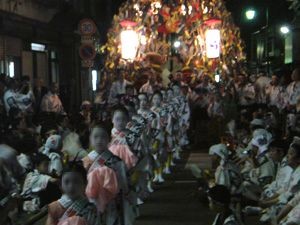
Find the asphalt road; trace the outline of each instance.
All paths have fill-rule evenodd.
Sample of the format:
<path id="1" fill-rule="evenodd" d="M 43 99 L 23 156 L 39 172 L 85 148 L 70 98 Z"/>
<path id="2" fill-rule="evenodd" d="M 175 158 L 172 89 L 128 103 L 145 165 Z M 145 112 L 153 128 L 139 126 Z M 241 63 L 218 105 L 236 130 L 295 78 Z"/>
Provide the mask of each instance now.
<path id="1" fill-rule="evenodd" d="M 186 167 L 186 162 L 190 162 L 193 155 L 188 152 L 182 154 L 183 158 L 173 170 L 172 174 L 167 176 L 165 184 L 154 187 L 156 190 L 144 203 L 141 208 L 141 214 L 136 223 L 136 225 L 211 225 L 214 219 L 214 213 L 200 203 L 197 197 L 196 191 L 197 187 L 196 181 L 191 172 Z M 207 162 L 207 158 L 200 157 Z"/>

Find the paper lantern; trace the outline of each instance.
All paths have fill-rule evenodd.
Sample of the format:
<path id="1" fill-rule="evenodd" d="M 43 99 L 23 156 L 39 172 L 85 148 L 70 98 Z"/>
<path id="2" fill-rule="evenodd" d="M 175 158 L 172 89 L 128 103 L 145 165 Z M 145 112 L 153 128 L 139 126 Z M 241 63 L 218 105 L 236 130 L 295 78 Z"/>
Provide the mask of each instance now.
<path id="1" fill-rule="evenodd" d="M 206 44 L 206 54 L 207 58 L 211 59 L 214 58 L 218 58 L 220 55 L 220 30 L 216 29 L 208 29 L 205 34 Z"/>
<path id="2" fill-rule="evenodd" d="M 134 61 L 134 60 L 136 57 L 140 41 L 139 39 L 139 35 L 136 31 L 129 28 L 130 29 L 122 30 L 120 35 L 121 37 L 121 51 L 122 59 L 129 61 Z"/>

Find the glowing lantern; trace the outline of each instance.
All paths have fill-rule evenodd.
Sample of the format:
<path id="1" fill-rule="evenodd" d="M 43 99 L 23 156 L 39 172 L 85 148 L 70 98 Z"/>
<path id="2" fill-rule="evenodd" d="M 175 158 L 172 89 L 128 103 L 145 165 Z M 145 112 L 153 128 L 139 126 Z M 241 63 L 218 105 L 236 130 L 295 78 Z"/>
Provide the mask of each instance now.
<path id="1" fill-rule="evenodd" d="M 223 21 L 217 18 L 211 18 L 203 22 L 208 28 L 206 31 L 205 35 L 206 49 L 206 55 L 208 59 L 218 58 L 220 55 L 220 49 L 221 39 L 220 41 L 221 36 L 220 31 L 218 28 L 221 24 L 222 22 Z"/>
<path id="2" fill-rule="evenodd" d="M 207 58 L 218 58 L 220 55 L 220 30 L 216 29 L 208 29 L 205 34 L 206 42 L 206 54 Z"/>
<path id="3" fill-rule="evenodd" d="M 134 61 L 134 60 L 136 57 L 140 42 L 139 38 L 139 34 L 131 27 L 133 27 L 137 25 L 137 23 L 131 21 L 125 20 L 120 23 L 123 28 L 120 35 L 121 43 L 121 51 L 122 59 L 130 61 Z"/>

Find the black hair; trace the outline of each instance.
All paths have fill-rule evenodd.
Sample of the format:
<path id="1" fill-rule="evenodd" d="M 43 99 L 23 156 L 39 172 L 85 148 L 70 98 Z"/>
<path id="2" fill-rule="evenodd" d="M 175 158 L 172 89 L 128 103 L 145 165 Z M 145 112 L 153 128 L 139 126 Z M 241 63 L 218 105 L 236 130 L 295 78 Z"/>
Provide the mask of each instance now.
<path id="1" fill-rule="evenodd" d="M 208 195 L 212 200 L 225 205 L 229 205 L 231 201 L 231 196 L 230 192 L 226 186 L 222 185 L 217 185 L 209 189 L 208 194 Z"/>
<path id="2" fill-rule="evenodd" d="M 17 82 L 16 80 L 12 78 L 8 78 L 7 80 L 7 84 L 6 82 L 8 89 L 9 89 L 13 88 L 15 84 L 16 86 Z"/>
<path id="3" fill-rule="evenodd" d="M 125 103 L 125 107 L 135 108 L 135 103 L 134 102 L 129 100 L 125 100 L 124 105 Z"/>
<path id="4" fill-rule="evenodd" d="M 76 158 L 74 161 L 67 163 L 62 172 L 62 176 L 63 178 L 64 174 L 69 173 L 71 172 L 80 174 L 80 175 L 82 178 L 85 184 L 87 183 L 87 174 L 86 170 L 83 165 L 82 161 L 76 161 Z"/>
<path id="5" fill-rule="evenodd" d="M 291 149 L 292 147 L 295 151 L 297 159 L 298 158 L 300 158 L 300 144 L 298 143 L 292 143 L 290 146 Z"/>
<path id="6" fill-rule="evenodd" d="M 100 121 L 94 121 L 90 128 L 90 132 L 91 134 L 92 130 L 98 128 L 104 130 L 107 135 L 108 140 L 110 140 L 110 136 L 109 133 L 110 133 L 107 127 L 108 126 L 106 126 Z"/>
<path id="7" fill-rule="evenodd" d="M 128 110 L 123 106 L 122 105 L 114 107 L 112 115 L 112 118 L 117 112 L 121 112 L 121 113 L 125 114 L 126 117 L 129 118 L 129 114 Z"/>
<path id="8" fill-rule="evenodd" d="M 276 139 L 274 140 L 270 143 L 269 148 L 274 148 L 278 150 L 283 152 L 285 155 L 287 152 L 288 146 L 285 140 L 278 140 Z"/>
<path id="9" fill-rule="evenodd" d="M 49 162 L 50 160 L 50 158 L 44 154 L 40 153 L 35 153 L 35 154 L 31 156 L 32 160 L 34 168 L 35 168 L 41 164 L 41 163 L 46 161 Z"/>
<path id="10" fill-rule="evenodd" d="M 41 131 L 41 135 L 44 139 L 46 134 L 46 133 L 52 130 L 58 130 L 58 128 L 55 122 L 56 121 L 49 120 L 51 121 L 48 121 L 43 124 L 42 123 Z"/>

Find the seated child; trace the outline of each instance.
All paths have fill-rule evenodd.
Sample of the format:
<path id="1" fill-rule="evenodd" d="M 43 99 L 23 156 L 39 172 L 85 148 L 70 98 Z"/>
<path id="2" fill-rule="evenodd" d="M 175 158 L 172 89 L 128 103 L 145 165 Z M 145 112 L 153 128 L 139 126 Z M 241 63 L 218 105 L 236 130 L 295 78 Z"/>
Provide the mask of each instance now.
<path id="1" fill-rule="evenodd" d="M 62 177 L 61 186 L 64 193 L 60 199 L 50 204 L 48 208 L 48 215 L 46 225 L 99 225 L 101 221 L 100 215 L 99 215 L 95 206 L 91 203 L 88 200 L 85 196 L 85 190 L 87 183 L 87 175 L 85 170 L 81 163 L 77 162 L 73 162 L 68 164 L 62 173 Z"/>
<path id="2" fill-rule="evenodd" d="M 230 206 L 231 198 L 230 192 L 225 186 L 221 185 L 217 185 L 208 190 L 209 205 L 210 209 L 218 213 L 213 223 L 213 225 L 236 225 L 240 224 L 237 221 L 236 217 L 233 213 L 229 206 Z"/>
<path id="3" fill-rule="evenodd" d="M 45 155 L 38 153 L 37 154 L 33 156 L 33 160 L 35 169 L 34 171 L 27 174 L 23 187 L 23 191 L 22 191 L 21 195 L 26 199 L 23 204 L 23 210 L 27 212 L 35 212 L 37 211 L 46 204 L 50 204 L 49 203 L 54 200 L 53 198 L 50 202 L 46 202 L 45 199 L 40 199 L 40 193 L 45 190 L 47 190 L 47 187 L 50 186 L 49 183 L 57 183 L 58 180 L 48 175 L 48 168 L 50 159 Z"/>
<path id="4" fill-rule="evenodd" d="M 49 171 L 49 173 L 58 176 L 60 176 L 63 168 L 62 162 L 62 158 L 61 149 L 62 145 L 61 136 L 57 135 L 51 135 L 47 140 L 44 146 L 41 150 L 41 152 L 50 158 Z"/>

